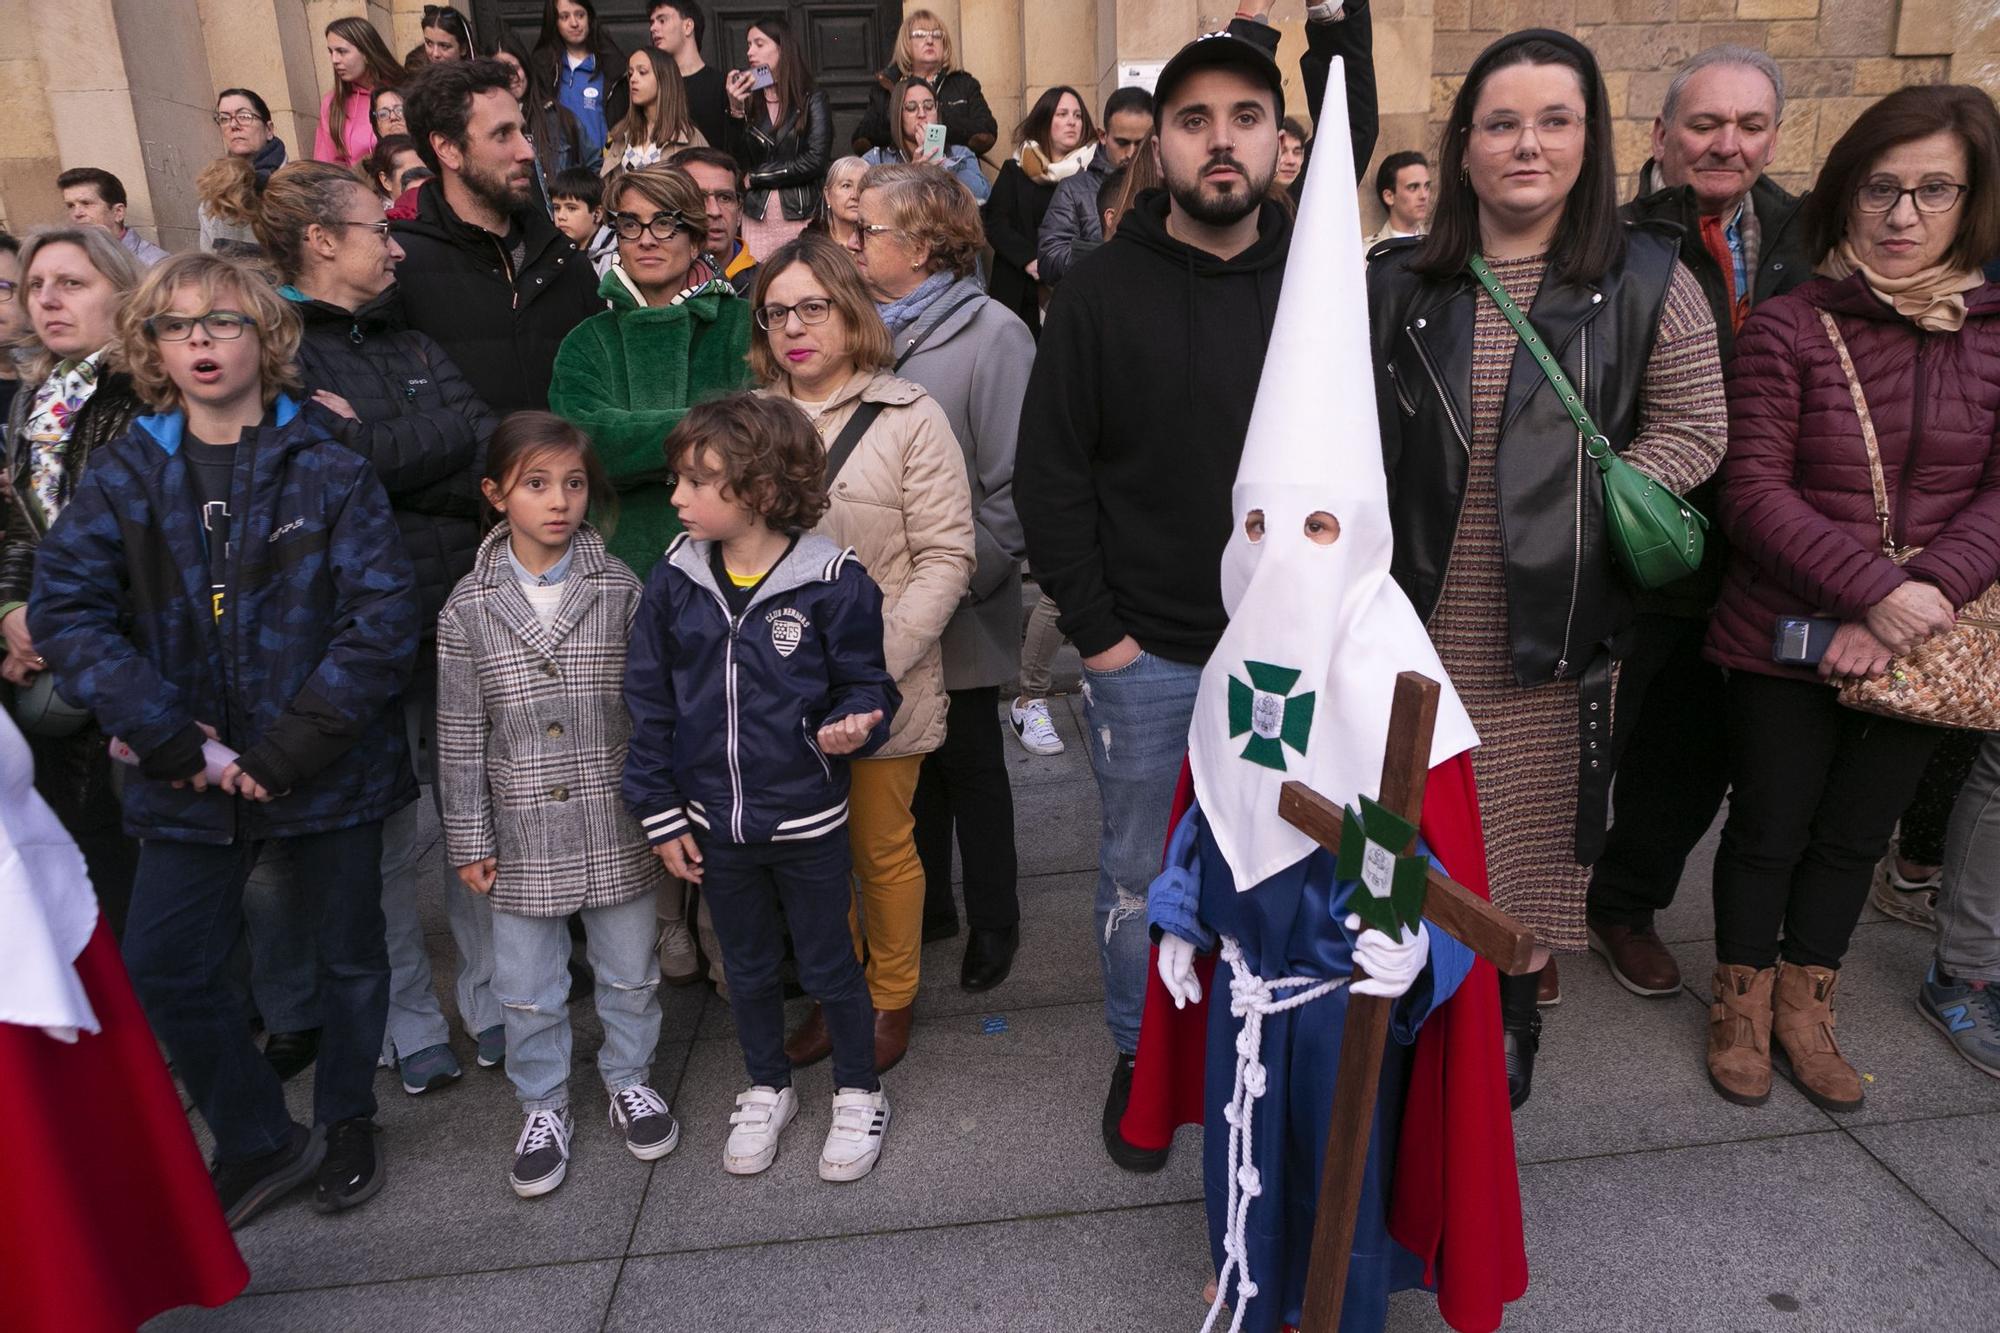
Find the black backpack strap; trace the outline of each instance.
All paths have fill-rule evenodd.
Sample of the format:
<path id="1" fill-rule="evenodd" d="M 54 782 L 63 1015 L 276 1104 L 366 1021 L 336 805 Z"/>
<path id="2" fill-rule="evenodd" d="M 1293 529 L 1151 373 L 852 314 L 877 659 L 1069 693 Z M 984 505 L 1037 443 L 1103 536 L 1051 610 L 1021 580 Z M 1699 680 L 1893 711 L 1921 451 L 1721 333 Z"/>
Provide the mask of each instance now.
<path id="1" fill-rule="evenodd" d="M 826 484 L 830 487 L 840 471 L 886 405 L 879 402 L 865 401 L 860 403 L 828 450 L 825 475 Z"/>

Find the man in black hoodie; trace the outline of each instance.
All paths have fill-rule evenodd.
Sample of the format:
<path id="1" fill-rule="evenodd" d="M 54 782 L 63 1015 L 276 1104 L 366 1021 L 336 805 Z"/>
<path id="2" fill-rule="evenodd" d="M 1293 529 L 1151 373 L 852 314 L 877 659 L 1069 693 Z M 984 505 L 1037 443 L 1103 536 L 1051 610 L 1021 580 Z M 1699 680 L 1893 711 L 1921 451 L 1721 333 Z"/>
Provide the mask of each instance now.
<path id="1" fill-rule="evenodd" d="M 1107 1023 L 1119 1052 L 1102 1120 L 1106 1151 L 1127 1170 L 1151 1171 L 1164 1164 L 1167 1152 L 1136 1149 L 1118 1132 L 1129 1094 L 1148 970 L 1147 889 L 1157 870 L 1202 666 L 1225 626 L 1218 565 L 1231 522 L 1231 492 L 1277 304 L 1291 230 L 1290 212 L 1265 196 L 1276 173 L 1283 95 L 1272 28 L 1238 19 L 1226 33 L 1197 39 L 1168 62 L 1156 86 L 1156 130 L 1167 189 L 1142 195 L 1121 220 L 1115 238 L 1070 272 L 1049 309 L 1021 419 L 1015 489 L 1033 571 L 1061 610 L 1061 626 L 1083 656 L 1087 742 L 1104 812 L 1096 909 Z"/>
<path id="2" fill-rule="evenodd" d="M 510 70 L 497 60 L 474 60 L 429 65 L 405 91 L 406 119 L 421 158 L 437 175 L 419 191 L 417 217 L 392 224 L 405 255 L 396 272 L 406 323 L 439 343 L 478 395 L 496 413 L 545 408 L 553 361 L 562 340 L 582 320 L 604 308 L 592 266 L 536 202 L 533 146 L 524 135 L 521 107 L 509 92 Z"/>

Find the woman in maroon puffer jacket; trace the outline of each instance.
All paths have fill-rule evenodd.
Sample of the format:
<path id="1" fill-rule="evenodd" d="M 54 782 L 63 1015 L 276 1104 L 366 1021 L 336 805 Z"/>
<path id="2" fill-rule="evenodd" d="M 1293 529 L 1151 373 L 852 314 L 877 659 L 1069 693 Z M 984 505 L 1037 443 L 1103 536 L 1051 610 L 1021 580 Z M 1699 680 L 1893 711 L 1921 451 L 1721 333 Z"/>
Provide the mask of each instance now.
<path id="1" fill-rule="evenodd" d="M 1955 612 L 2000 576 L 2000 287 L 1984 283 L 1978 265 L 2000 251 L 2000 115 L 1984 92 L 1962 86 L 1906 88 L 1869 107 L 1831 150 L 1806 208 L 1807 239 L 1823 276 L 1759 307 L 1742 329 L 1728 373 L 1730 432 L 1721 516 L 1734 552 L 1706 652 L 1729 671 L 1727 702 L 1733 793 L 1714 873 L 1717 956 L 1708 1058 L 1711 1082 L 1728 1101 L 1757 1106 L 1768 1096 L 1775 1034 L 1782 1068 L 1815 1104 L 1842 1111 L 1862 1104 L 1861 1081 L 1833 1041 L 1832 991 L 1875 864 L 1942 730 L 1840 708 L 1834 684 L 1886 671 L 1891 657 L 1952 626 Z M 1895 542 L 1925 549 L 1900 566 L 1885 555 L 1860 421 L 1824 312 L 1830 315 L 1850 356 L 1877 433 Z M 1826 617 L 1839 623 L 1818 668 L 1779 665 L 1772 650 L 1780 618 Z"/>

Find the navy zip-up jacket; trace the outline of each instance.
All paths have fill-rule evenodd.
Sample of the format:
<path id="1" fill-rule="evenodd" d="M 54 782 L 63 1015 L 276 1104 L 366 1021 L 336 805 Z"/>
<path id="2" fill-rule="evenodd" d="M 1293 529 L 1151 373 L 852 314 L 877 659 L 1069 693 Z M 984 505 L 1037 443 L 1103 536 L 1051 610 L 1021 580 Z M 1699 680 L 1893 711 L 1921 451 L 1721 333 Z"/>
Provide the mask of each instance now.
<path id="1" fill-rule="evenodd" d="M 233 552 L 226 566 L 227 598 L 220 621 L 212 612 L 209 557 L 193 480 L 179 452 L 186 420 L 179 411 L 146 417 L 97 454 L 60 520 L 44 538 L 29 606 L 29 629 L 66 695 L 90 709 L 103 731 L 129 743 L 142 762 L 124 785 L 125 828 L 135 837 L 218 844 L 336 830 L 382 819 L 415 796 L 398 700 L 412 669 L 420 630 L 414 575 L 381 484 L 368 462 L 337 444 L 312 413 L 281 396 L 272 423 L 244 432 L 236 449 L 230 495 Z M 241 756 L 242 769 L 278 796 L 266 804 L 170 785 L 199 766 L 199 723 L 209 723 Z"/>
<path id="2" fill-rule="evenodd" d="M 848 765 L 819 751 L 815 733 L 829 721 L 880 709 L 882 717 L 855 758 L 882 746 L 901 700 L 884 662 L 881 592 L 853 554 L 821 536 L 805 534 L 770 573 L 741 616 L 733 616 L 710 568 L 710 544 L 682 533 L 651 573 L 632 631 L 624 687 L 632 728 L 622 787 L 626 802 L 654 845 L 695 830 L 698 843 L 711 835 L 738 844 L 805 840 L 833 832 L 847 822 Z"/>

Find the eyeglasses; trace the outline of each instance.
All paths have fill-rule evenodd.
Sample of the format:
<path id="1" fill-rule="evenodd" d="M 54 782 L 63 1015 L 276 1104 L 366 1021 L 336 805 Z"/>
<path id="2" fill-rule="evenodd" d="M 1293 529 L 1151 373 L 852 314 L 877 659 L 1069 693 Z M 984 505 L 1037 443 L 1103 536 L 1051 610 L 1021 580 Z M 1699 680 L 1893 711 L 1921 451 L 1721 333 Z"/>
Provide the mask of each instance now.
<path id="1" fill-rule="evenodd" d="M 0 304 L 11 302 L 16 298 L 18 287 L 16 282 L 8 280 L 0 280 Z"/>
<path id="2" fill-rule="evenodd" d="M 653 238 L 663 242 L 669 240 L 677 230 L 687 230 L 697 235 L 706 234 L 706 219 L 692 220 L 678 213 L 662 212 L 643 222 L 636 215 L 627 213 L 612 213 L 608 219 L 617 237 L 626 240 L 636 240 L 644 233 L 650 233 Z"/>
<path id="3" fill-rule="evenodd" d="M 374 233 L 378 238 L 386 239 L 390 236 L 391 225 L 386 219 L 361 221 L 335 219 L 321 225 L 344 228 L 360 228 Z"/>
<path id="4" fill-rule="evenodd" d="M 769 331 L 784 327 L 791 315 L 795 313 L 803 325 L 815 325 L 825 322 L 832 310 L 832 302 L 825 298 L 810 298 L 793 305 L 770 304 L 758 308 L 753 315 L 760 328 Z"/>
<path id="5" fill-rule="evenodd" d="M 404 106 L 398 105 L 380 107 L 371 114 L 377 122 L 404 121 L 406 115 Z"/>
<path id="6" fill-rule="evenodd" d="M 945 34 L 941 29 L 912 29 L 909 34 L 911 41 L 921 41 L 928 40 L 937 41 L 942 40 Z"/>
<path id="7" fill-rule="evenodd" d="M 869 237 L 898 231 L 900 229 L 884 224 L 872 224 L 864 223 L 857 223 L 857 230 L 864 242 Z"/>
<path id="8" fill-rule="evenodd" d="M 261 123 L 264 119 L 251 110 L 244 110 L 232 113 L 215 112 L 212 116 L 212 121 L 219 128 L 227 128 L 231 126 L 248 126 Z"/>
<path id="9" fill-rule="evenodd" d="M 246 329 L 256 328 L 256 321 L 248 315 L 236 311 L 216 310 L 199 316 L 190 316 L 169 314 L 148 318 L 142 325 L 148 335 L 160 342 L 180 342 L 190 340 L 197 326 L 214 341 L 233 341 L 239 339 Z"/>
<path id="10" fill-rule="evenodd" d="M 702 191 L 703 199 L 726 208 L 737 205 L 741 202 L 742 196 L 738 191 L 727 189 Z"/>
<path id="11" fill-rule="evenodd" d="M 1584 115 L 1573 111 L 1558 110 L 1545 113 L 1528 123 L 1513 115 L 1497 114 L 1475 124 L 1471 129 L 1480 146 L 1492 150 L 1511 149 L 1520 143 L 1530 125 L 1539 144 L 1557 148 L 1571 146 L 1581 135 L 1586 124 Z"/>
<path id="12" fill-rule="evenodd" d="M 1969 185 L 1950 182 L 1927 182 L 1916 187 L 1904 188 L 1893 183 L 1877 181 L 1864 184 L 1856 191 L 1855 203 L 1858 210 L 1866 214 L 1886 214 L 1896 209 L 1905 196 L 1910 197 L 1918 211 L 1930 214 L 1948 213 L 1956 206 L 1961 196 L 1971 189 Z"/>

